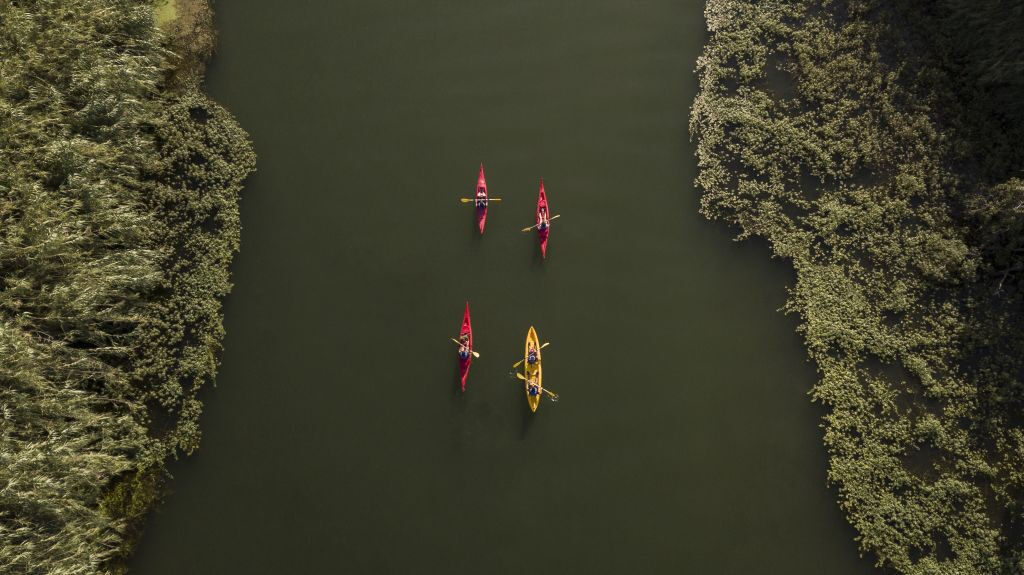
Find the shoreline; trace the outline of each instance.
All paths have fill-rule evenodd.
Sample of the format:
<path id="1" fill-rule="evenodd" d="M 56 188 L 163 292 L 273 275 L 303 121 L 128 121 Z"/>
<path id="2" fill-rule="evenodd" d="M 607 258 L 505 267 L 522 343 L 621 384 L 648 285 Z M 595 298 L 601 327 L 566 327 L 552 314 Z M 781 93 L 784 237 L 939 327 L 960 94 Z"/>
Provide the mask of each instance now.
<path id="1" fill-rule="evenodd" d="M 231 290 L 229 265 L 240 244 L 239 199 L 245 178 L 256 168 L 250 140 L 231 115 L 202 92 L 203 65 L 214 46 L 212 11 L 205 0 L 174 3 L 176 18 L 168 20 L 168 7 L 160 15 L 169 33 L 138 13 L 140 7 L 112 0 L 66 0 L 54 3 L 0 3 L 0 35 L 13 40 L 16 56 L 0 62 L 0 75 L 6 79 L 0 105 L 9 114 L 0 127 L 7 163 L 0 175 L 0 255 L 7 285 L 0 303 L 0 343 L 7 349 L 4 386 L 0 386 L 5 422 L 0 438 L 0 481 L 6 521 L 16 529 L 0 530 L 0 572 L 123 572 L 148 516 L 166 493 L 166 461 L 191 453 L 200 445 L 198 390 L 215 379 L 223 335 L 221 302 Z"/>
<path id="2" fill-rule="evenodd" d="M 1021 323 L 1024 295 L 1017 239 L 1024 229 L 1015 208 L 1022 185 L 1014 176 L 1024 165 L 1014 143 L 1022 140 L 1022 129 L 1006 130 L 1002 101 L 971 68 L 949 70 L 950 54 L 998 63 L 1004 55 L 983 52 L 992 46 L 956 42 L 976 34 L 954 10 L 889 7 L 874 1 L 821 6 L 814 2 L 708 0 L 706 14 L 710 37 L 698 65 L 701 86 L 691 112 L 691 133 L 697 141 L 702 214 L 738 227 L 740 239 L 754 235 L 768 239 L 774 255 L 790 260 L 798 275 L 784 311 L 798 315 L 807 350 L 822 377 L 809 394 L 829 409 L 822 426 L 829 459 L 828 481 L 839 488 L 839 505 L 857 531 L 860 550 L 902 573 L 1009 573 L 1024 568 L 1024 548 L 1013 514 L 1022 507 L 1024 435 L 1020 422 L 1024 338 L 1001 327 Z M 1003 30 L 996 5 L 975 23 L 974 28 Z"/>

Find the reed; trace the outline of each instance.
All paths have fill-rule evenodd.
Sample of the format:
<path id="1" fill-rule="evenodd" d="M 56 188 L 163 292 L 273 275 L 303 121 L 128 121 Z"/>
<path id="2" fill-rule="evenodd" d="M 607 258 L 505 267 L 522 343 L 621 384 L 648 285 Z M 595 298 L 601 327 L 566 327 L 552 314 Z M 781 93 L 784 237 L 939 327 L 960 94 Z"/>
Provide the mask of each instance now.
<path id="1" fill-rule="evenodd" d="M 1008 89 L 1021 102 L 1020 82 L 999 81 L 1003 71 L 1020 63 L 1020 48 L 993 50 L 1021 33 L 994 4 L 1020 9 L 1021 2 L 988 2 L 967 27 L 956 23 L 968 3 L 709 0 L 706 12 L 710 38 L 697 67 L 702 86 L 692 108 L 691 131 L 696 140 L 703 214 L 735 225 L 740 237 L 761 236 L 798 272 L 785 309 L 801 318 L 799 329 L 821 376 L 810 395 L 830 408 L 823 421 L 829 480 L 838 490 L 839 504 L 858 534 L 860 548 L 899 573 L 1024 573 L 1024 341 L 1020 329 L 1024 299 L 1022 147 L 1024 127 L 1004 105 Z M 998 37 L 980 43 L 979 30 Z"/>
<path id="2" fill-rule="evenodd" d="M 0 572 L 64 574 L 118 572 L 145 515 L 160 498 L 166 458 L 193 451 L 199 441 L 197 389 L 214 377 L 222 335 L 220 301 L 229 290 L 227 266 L 238 247 L 238 197 L 243 179 L 253 170 L 254 157 L 247 137 L 227 112 L 193 89 L 168 89 L 168 79 L 173 72 L 164 38 L 154 29 L 151 3 L 125 0 L 41 0 L 0 4 L 0 152 L 0 510 Z"/>

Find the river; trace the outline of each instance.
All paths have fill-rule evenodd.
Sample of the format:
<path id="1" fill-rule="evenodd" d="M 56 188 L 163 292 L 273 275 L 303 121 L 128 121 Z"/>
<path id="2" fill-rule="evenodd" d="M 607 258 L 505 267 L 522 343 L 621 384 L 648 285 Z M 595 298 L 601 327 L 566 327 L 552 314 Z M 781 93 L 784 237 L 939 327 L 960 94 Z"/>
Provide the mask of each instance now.
<path id="1" fill-rule="evenodd" d="M 700 218 L 687 116 L 698 84 L 693 69 L 706 35 L 701 1 L 466 2 L 217 0 L 220 49 L 209 71 L 208 89 L 252 133 L 260 163 L 242 199 L 243 247 L 232 268 L 235 288 L 225 305 L 227 336 L 217 386 L 204 392 L 203 443 L 199 453 L 172 466 L 174 492 L 149 524 L 131 568 L 139 574 L 432 573 L 761 573 L 833 575 L 872 573 L 825 482 L 826 459 L 818 425 L 823 411 L 806 396 L 816 376 L 794 331 L 795 319 L 778 313 L 793 275 L 760 244 L 731 242 L 733 231 Z M 531 324 L 546 342 L 544 383 L 562 397 L 529 414 L 521 385 L 507 376 Z M 469 299 L 478 351 L 464 396 L 457 392 L 454 337 Z M 535 236 L 518 231 L 532 223 L 539 178 L 544 177 L 554 221 L 547 260 L 540 260 Z M 457 200 L 472 193 L 479 162 L 485 163 L 493 205 L 484 237 L 475 232 L 472 209 Z"/>

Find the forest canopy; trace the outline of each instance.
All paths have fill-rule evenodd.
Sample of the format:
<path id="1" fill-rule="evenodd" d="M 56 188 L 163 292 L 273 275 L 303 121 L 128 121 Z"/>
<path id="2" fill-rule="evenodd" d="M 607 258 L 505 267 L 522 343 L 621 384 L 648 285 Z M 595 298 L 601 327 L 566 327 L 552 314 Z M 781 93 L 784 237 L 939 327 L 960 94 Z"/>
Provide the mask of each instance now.
<path id="1" fill-rule="evenodd" d="M 220 302 L 230 289 L 228 265 L 239 246 L 238 196 L 256 161 L 247 136 L 228 113 L 201 93 L 201 68 L 170 51 L 174 39 L 155 27 L 153 3 L 137 0 L 25 0 L 0 4 L 0 173 L 0 572 L 63 574 L 120 571 L 145 515 L 160 497 L 166 459 L 194 450 L 198 443 L 199 389 L 214 377 L 222 335 Z"/>
<path id="2" fill-rule="evenodd" d="M 1024 113 L 1022 20 L 1024 1 L 938 2 L 709 0 L 705 11 L 710 37 L 698 64 L 701 86 L 692 111 L 691 131 L 696 139 L 703 214 L 738 226 L 740 237 L 766 237 L 775 255 L 790 260 L 797 274 L 785 309 L 801 317 L 800 330 L 821 376 L 810 395 L 830 408 L 824 419 L 824 441 L 830 457 L 828 477 L 838 488 L 840 506 L 858 533 L 859 546 L 883 565 L 905 574 L 1024 574 L 1024 337 L 1020 328 L 1024 301 Z"/>

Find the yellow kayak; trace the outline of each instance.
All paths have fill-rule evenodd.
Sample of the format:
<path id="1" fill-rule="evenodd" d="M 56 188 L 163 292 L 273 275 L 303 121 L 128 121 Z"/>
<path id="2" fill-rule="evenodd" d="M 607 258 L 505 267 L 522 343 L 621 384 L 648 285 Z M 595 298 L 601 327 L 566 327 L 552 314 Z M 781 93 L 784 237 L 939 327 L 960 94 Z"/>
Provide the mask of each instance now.
<path id="1" fill-rule="evenodd" d="M 541 358 L 540 343 L 535 328 L 531 326 L 528 332 L 524 348 L 524 377 L 525 375 L 524 385 L 528 403 L 532 412 L 537 410 L 541 398 L 542 380 Z M 530 364 L 528 358 L 531 345 L 536 352 L 537 359 L 535 364 Z M 536 395 L 530 395 L 530 389 L 531 383 L 535 383 L 538 389 Z"/>

